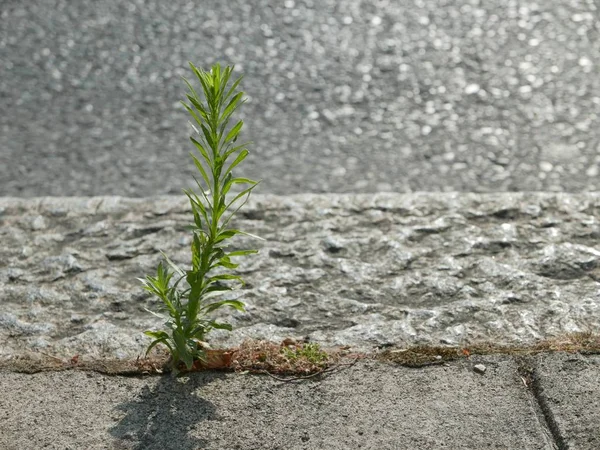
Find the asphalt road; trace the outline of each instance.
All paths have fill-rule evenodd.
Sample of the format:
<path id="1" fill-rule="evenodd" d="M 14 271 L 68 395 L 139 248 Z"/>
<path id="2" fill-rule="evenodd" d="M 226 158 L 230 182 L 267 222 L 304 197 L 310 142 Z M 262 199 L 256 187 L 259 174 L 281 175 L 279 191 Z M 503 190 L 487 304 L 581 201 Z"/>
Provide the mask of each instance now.
<path id="1" fill-rule="evenodd" d="M 550 0 L 538 1 L 468 0 L 230 0 L 226 1 L 94 0 L 3 0 L 0 6 L 0 196 L 124 195 L 137 197 L 180 192 L 193 184 L 187 114 L 179 104 L 186 91 L 181 75 L 189 77 L 188 60 L 207 69 L 213 62 L 232 63 L 246 76 L 243 87 L 250 98 L 241 116 L 246 120 L 246 138 L 256 142 L 239 174 L 265 180 L 257 193 L 416 191 L 600 191 L 600 1 Z"/>

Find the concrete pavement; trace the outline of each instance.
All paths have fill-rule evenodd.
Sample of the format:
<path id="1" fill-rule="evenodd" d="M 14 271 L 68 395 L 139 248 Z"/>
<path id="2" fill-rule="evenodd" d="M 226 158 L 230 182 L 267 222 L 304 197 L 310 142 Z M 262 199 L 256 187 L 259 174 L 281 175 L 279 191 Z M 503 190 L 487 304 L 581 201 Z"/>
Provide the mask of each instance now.
<path id="1" fill-rule="evenodd" d="M 31 448 L 66 449 L 393 449 L 600 449 L 600 356 L 563 353 L 545 353 L 526 357 L 504 355 L 476 356 L 432 366 L 413 368 L 371 360 L 364 360 L 321 379 L 286 383 L 261 375 L 215 372 L 199 372 L 176 378 L 168 376 L 115 376 L 79 370 L 41 372 L 32 374 L 0 371 L 0 448 L 8 450 Z"/>

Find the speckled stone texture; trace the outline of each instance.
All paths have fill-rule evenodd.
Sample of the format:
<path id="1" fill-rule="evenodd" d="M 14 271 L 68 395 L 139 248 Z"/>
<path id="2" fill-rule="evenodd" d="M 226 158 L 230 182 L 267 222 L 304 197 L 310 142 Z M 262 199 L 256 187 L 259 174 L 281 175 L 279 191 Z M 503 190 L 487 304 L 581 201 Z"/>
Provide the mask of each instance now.
<path id="1" fill-rule="evenodd" d="M 576 331 L 600 329 L 600 225 L 598 221 L 600 194 L 545 194 L 541 193 L 495 194 L 427 194 L 254 196 L 234 220 L 236 227 L 267 239 L 263 242 L 243 236 L 232 243 L 235 249 L 259 248 L 261 253 L 240 259 L 239 271 L 248 285 L 234 294 L 247 303 L 247 313 L 219 312 L 237 328 L 232 334 L 215 332 L 211 342 L 216 345 L 233 345 L 248 337 L 275 339 L 308 337 L 312 340 L 330 346 L 346 344 L 365 349 L 387 344 L 428 343 L 460 344 L 482 340 L 515 343 Z M 130 357 L 138 355 L 148 342 L 142 330 L 161 326 L 162 321 L 144 310 L 157 305 L 136 279 L 154 273 L 163 251 L 184 268 L 190 265 L 190 233 L 184 229 L 192 217 L 185 197 L 130 199 L 115 197 L 73 198 L 0 198 L 0 353 L 13 353 L 31 349 L 52 354 Z"/>
<path id="2" fill-rule="evenodd" d="M 534 191 L 590 192 L 600 190 L 600 91 L 599 2 L 591 0 L 489 1 L 459 0 L 201 0 L 127 0 L 3 0 L 0 13 L 0 196 L 123 195 L 133 197 L 181 193 L 181 187 L 193 185 L 187 113 L 179 103 L 187 90 L 180 76 L 191 77 L 188 60 L 205 69 L 215 62 L 236 65 L 249 99 L 240 116 L 247 122 L 243 137 L 255 142 L 244 173 L 252 179 L 266 178 L 260 192 L 281 195 L 300 193 L 455 191 L 471 192 Z"/>

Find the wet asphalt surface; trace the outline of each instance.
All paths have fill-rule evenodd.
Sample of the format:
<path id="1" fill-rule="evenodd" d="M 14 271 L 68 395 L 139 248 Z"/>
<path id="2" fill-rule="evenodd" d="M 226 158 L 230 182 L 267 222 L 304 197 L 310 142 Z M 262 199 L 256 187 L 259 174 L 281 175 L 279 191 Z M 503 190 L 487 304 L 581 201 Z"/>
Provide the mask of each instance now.
<path id="1" fill-rule="evenodd" d="M 0 196 L 124 195 L 137 197 L 177 193 L 193 184 L 187 112 L 178 104 L 187 92 L 181 76 L 191 77 L 187 61 L 206 68 L 216 61 L 235 65 L 245 76 L 243 87 L 249 97 L 240 117 L 247 123 L 244 137 L 255 142 L 239 174 L 265 180 L 257 192 L 280 194 L 309 192 L 442 191 L 556 191 L 583 192 L 600 189 L 600 1 L 546 0 L 535 3 L 526 1 L 244 0 L 190 2 L 185 0 L 75 1 L 3 0 L 0 6 Z"/>

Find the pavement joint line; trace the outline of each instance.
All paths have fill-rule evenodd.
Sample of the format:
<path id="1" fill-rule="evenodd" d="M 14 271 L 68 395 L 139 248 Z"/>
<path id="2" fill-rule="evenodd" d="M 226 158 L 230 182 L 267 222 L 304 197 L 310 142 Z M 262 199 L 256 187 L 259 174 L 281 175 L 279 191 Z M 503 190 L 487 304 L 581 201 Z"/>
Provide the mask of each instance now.
<path id="1" fill-rule="evenodd" d="M 543 426 L 553 442 L 554 447 L 558 450 L 568 450 L 569 448 L 560 430 L 560 428 L 544 394 L 544 390 L 540 383 L 540 380 L 537 369 L 537 362 L 530 357 L 524 357 L 517 360 L 519 374 L 524 383 L 534 400 L 536 413 L 540 419 L 541 425 Z M 541 355 L 536 355 L 538 360 Z"/>
<path id="2" fill-rule="evenodd" d="M 576 354 L 585 360 L 585 355 L 600 354 L 600 335 L 592 332 L 573 333 L 527 345 L 500 345 L 488 342 L 473 343 L 456 346 L 415 345 L 404 348 L 396 347 L 375 350 L 374 352 L 351 352 L 347 346 L 334 349 L 323 348 L 332 358 L 330 363 L 339 362 L 339 358 L 347 358 L 352 356 L 392 363 L 407 367 L 419 368 L 459 360 L 469 360 L 471 356 L 502 355 L 518 362 L 539 355 L 560 352 Z M 38 351 L 0 356 L 0 370 L 30 373 L 42 371 L 75 369 L 93 371 L 110 375 L 161 374 L 168 368 L 168 352 L 164 351 L 142 358 L 122 360 L 118 359 L 94 358 L 88 359 L 87 355 L 76 355 L 72 357 L 53 355 Z M 270 355 L 260 367 L 255 367 L 254 363 L 246 361 L 233 367 L 226 364 L 202 369 L 232 370 L 236 367 L 240 370 L 249 370 L 256 373 L 274 369 L 276 374 L 282 374 L 279 362 L 272 358 L 277 354 L 285 341 L 280 344 L 261 340 L 255 341 L 251 340 L 238 347 L 214 350 L 223 353 L 234 353 L 247 356 L 260 351 L 266 351 Z M 526 386 L 532 375 L 525 368 L 520 376 Z M 297 368 L 289 366 L 287 375 L 298 375 Z M 261 344 L 264 348 L 253 348 L 254 344 Z M 293 346 L 304 345 L 296 342 Z M 306 375 L 305 369 L 300 373 Z M 38 358 L 44 356 L 45 361 Z"/>

